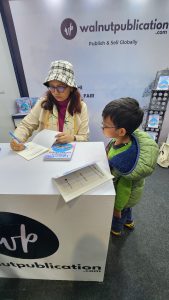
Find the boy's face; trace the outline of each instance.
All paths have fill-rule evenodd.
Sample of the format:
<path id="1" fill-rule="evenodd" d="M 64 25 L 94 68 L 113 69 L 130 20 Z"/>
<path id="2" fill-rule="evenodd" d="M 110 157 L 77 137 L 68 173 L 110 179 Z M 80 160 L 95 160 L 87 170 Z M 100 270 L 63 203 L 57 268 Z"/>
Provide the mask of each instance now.
<path id="1" fill-rule="evenodd" d="M 111 120 L 109 116 L 104 119 L 103 120 L 102 125 L 103 133 L 106 137 L 111 138 L 118 138 L 119 136 L 119 129 L 115 127 L 115 126 Z"/>

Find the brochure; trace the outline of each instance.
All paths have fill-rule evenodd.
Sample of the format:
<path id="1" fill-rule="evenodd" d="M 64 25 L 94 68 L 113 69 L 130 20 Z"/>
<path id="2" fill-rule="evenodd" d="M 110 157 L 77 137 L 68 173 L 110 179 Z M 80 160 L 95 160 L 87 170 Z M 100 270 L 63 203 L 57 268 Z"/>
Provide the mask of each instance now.
<path id="1" fill-rule="evenodd" d="M 71 160 L 76 144 L 77 143 L 66 143 L 64 144 L 56 144 L 52 146 L 48 153 L 44 155 L 44 159 L 45 161 L 56 160 Z"/>
<path id="2" fill-rule="evenodd" d="M 71 200 L 92 189 L 100 185 L 113 178 L 112 174 L 104 169 L 97 163 L 92 163 L 92 164 L 76 169 L 64 174 L 60 177 L 54 178 L 53 179 L 58 189 L 65 201 L 65 202 L 69 202 Z"/>
<path id="3" fill-rule="evenodd" d="M 36 134 L 36 135 L 32 140 L 32 141 L 25 144 L 25 149 L 21 151 L 16 152 L 17 154 L 21 156 L 27 160 L 30 160 L 44 153 L 45 152 L 49 151 L 49 150 L 57 139 L 57 137 L 56 137 L 59 132 L 51 130 L 45 129 Z"/>

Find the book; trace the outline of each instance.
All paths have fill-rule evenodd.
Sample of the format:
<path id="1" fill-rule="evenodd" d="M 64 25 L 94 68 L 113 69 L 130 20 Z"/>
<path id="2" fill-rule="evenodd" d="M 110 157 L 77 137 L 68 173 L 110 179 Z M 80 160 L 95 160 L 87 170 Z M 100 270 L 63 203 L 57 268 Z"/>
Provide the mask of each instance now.
<path id="1" fill-rule="evenodd" d="M 56 160 L 71 160 L 76 144 L 77 143 L 67 143 L 63 144 L 57 144 L 53 145 L 49 151 L 49 152 L 44 155 L 44 159 L 45 161 Z"/>
<path id="2" fill-rule="evenodd" d="M 21 151 L 16 152 L 17 154 L 21 156 L 27 160 L 30 160 L 46 152 L 51 148 L 55 141 L 56 141 L 57 137 L 56 137 L 59 132 L 51 130 L 45 129 L 36 134 L 34 138 L 33 138 L 31 142 L 25 143 L 25 149 Z"/>
<path id="3" fill-rule="evenodd" d="M 25 143 L 26 147 L 24 150 L 16 152 L 17 154 L 21 156 L 27 160 L 30 160 L 44 153 L 45 151 L 46 153 L 49 149 L 41 145 L 35 144 L 37 143 L 30 142 L 29 143 Z"/>
<path id="4" fill-rule="evenodd" d="M 98 186 L 113 178 L 113 176 L 110 172 L 106 170 L 101 166 L 97 163 L 95 162 L 84 166 L 83 166 L 68 172 L 56 178 L 53 178 L 54 182 L 56 185 L 65 202 L 68 202 L 73 199 Z"/>
<path id="5" fill-rule="evenodd" d="M 164 76 L 160 76 L 158 82 L 157 86 L 157 90 L 168 90 L 169 88 L 169 76 L 167 75 L 162 75 Z"/>
<path id="6" fill-rule="evenodd" d="M 146 131 L 150 136 L 152 139 L 156 140 L 158 133 L 159 132 Z"/>
<path id="7" fill-rule="evenodd" d="M 159 124 L 159 120 L 160 116 L 159 114 L 150 114 L 148 118 L 148 127 L 151 128 L 158 128 Z"/>

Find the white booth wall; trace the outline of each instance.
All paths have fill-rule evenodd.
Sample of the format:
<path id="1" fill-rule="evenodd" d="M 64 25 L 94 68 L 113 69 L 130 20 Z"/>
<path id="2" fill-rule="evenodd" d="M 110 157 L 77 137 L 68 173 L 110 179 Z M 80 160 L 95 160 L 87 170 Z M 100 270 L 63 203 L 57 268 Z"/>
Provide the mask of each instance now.
<path id="1" fill-rule="evenodd" d="M 157 71 L 168 68 L 169 64 L 168 48 L 169 48 L 168 30 L 167 26 L 168 20 L 169 2 L 167 1 L 161 5 L 161 2 L 157 0 L 142 1 L 138 0 L 123 0 L 119 1 L 113 0 L 95 0 L 91 1 L 57 0 L 18 0 L 9 2 L 13 18 L 28 88 L 30 96 L 40 96 L 46 91 L 42 84 L 47 74 L 51 61 L 61 59 L 68 60 L 73 63 L 76 77 L 77 84 L 81 87 L 81 93 L 88 106 L 90 118 L 91 137 L 91 141 L 104 140 L 100 127 L 102 110 L 108 102 L 119 97 L 128 96 L 138 99 L 142 107 L 148 106 L 150 95 L 143 97 L 144 91 L 155 78 Z M 169 131 L 169 126 L 165 121 L 164 128 L 161 132 L 161 137 L 165 140 Z M 62 28 L 65 32 L 61 33 L 61 25 L 65 19 L 69 19 Z M 124 30 L 118 30 L 121 23 L 123 26 Z M 75 28 L 77 31 L 75 35 Z"/>

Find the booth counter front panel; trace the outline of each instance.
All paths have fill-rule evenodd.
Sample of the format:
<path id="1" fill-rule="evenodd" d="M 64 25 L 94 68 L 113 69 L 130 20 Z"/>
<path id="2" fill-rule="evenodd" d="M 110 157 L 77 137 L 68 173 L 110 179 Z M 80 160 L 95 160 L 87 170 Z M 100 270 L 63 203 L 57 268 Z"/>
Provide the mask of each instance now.
<path id="1" fill-rule="evenodd" d="M 64 280 L 103 281 L 106 262 L 115 194 L 113 183 L 111 180 L 67 203 L 62 198 L 52 180 L 52 178 L 81 165 L 95 161 L 101 162 L 105 169 L 109 170 L 103 142 L 95 143 L 77 143 L 75 151 L 72 160 L 68 162 L 53 161 L 47 162 L 43 161 L 43 155 L 36 158 L 30 161 L 25 160 L 10 149 L 9 144 L 1 144 L 0 159 L 0 244 L 0 277 L 13 277 L 39 279 Z"/>

